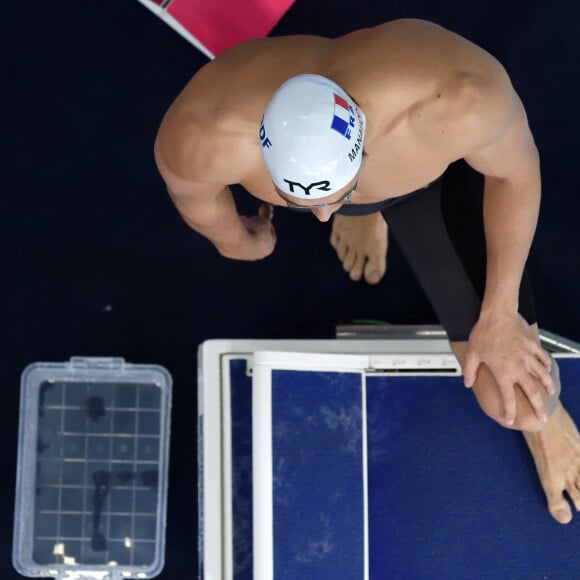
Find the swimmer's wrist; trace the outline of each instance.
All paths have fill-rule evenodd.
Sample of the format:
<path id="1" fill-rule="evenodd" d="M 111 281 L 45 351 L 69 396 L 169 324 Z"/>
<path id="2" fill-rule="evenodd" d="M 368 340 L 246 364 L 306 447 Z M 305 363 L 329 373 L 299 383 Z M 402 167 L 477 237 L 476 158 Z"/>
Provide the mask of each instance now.
<path id="1" fill-rule="evenodd" d="M 494 315 L 504 313 L 504 314 L 513 315 L 517 314 L 519 307 L 519 288 L 521 280 L 517 280 L 511 276 L 509 280 L 505 279 L 500 280 L 494 276 L 490 276 L 488 271 L 488 277 L 481 307 L 481 315 Z"/>
<path id="2" fill-rule="evenodd" d="M 500 315 L 508 315 L 512 316 L 517 314 L 519 307 L 519 292 L 498 292 L 494 294 L 490 292 L 486 291 L 482 303 L 480 313 L 480 317 L 494 317 Z"/>
<path id="3" fill-rule="evenodd" d="M 228 230 L 220 236 L 210 240 L 222 256 L 227 257 L 236 257 L 240 252 L 240 250 L 252 242 L 252 237 L 246 228 L 242 226 L 243 227 Z"/>
<path id="4" fill-rule="evenodd" d="M 237 254 L 239 250 L 243 245 L 242 239 L 235 239 L 231 237 L 226 238 L 228 239 L 211 240 L 213 244 L 220 254 L 225 257 L 231 257 Z"/>
<path id="5" fill-rule="evenodd" d="M 508 301 L 506 302 L 494 302 L 482 304 L 479 319 L 486 319 L 507 316 L 515 316 L 518 312 L 518 302 Z"/>

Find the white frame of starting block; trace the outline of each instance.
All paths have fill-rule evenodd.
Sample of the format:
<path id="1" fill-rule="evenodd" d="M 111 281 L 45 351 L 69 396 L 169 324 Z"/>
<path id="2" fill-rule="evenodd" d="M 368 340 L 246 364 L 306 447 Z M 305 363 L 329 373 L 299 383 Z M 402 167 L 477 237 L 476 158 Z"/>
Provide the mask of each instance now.
<path id="1" fill-rule="evenodd" d="M 253 576 L 254 580 L 269 580 L 274 578 L 273 492 L 272 423 L 271 389 L 272 383 L 272 370 L 313 370 L 325 372 L 353 372 L 362 374 L 363 395 L 362 400 L 363 430 L 362 439 L 363 461 L 364 527 L 364 579 L 368 580 L 369 569 L 368 554 L 368 508 L 366 438 L 366 389 L 364 375 L 374 364 L 391 367 L 395 364 L 410 366 L 421 356 L 426 361 L 425 355 L 389 355 L 325 354 L 298 352 L 258 351 L 253 354 L 253 377 L 261 387 L 261 396 L 253 396 L 252 413 L 253 419 L 252 432 L 261 446 L 257 454 L 253 456 L 253 472 L 258 474 L 253 483 L 253 546 L 259 546 L 258 553 L 254 549 L 254 557 Z M 448 365 L 451 371 L 457 363 L 448 355 L 437 354 L 428 358 Z M 224 481 L 227 486 L 227 477 L 224 473 Z"/>
<path id="2" fill-rule="evenodd" d="M 250 373 L 253 366 L 253 354 L 260 351 L 274 351 L 288 353 L 320 353 L 352 355 L 363 355 L 364 362 L 363 369 L 411 369 L 428 371 L 433 368 L 448 369 L 450 374 L 458 373 L 458 364 L 450 349 L 444 333 L 428 327 L 418 330 L 412 327 L 412 338 L 399 337 L 380 340 L 275 340 L 229 339 L 205 341 L 198 349 L 198 463 L 199 467 L 198 492 L 199 527 L 198 545 L 200 564 L 199 577 L 205 580 L 228 580 L 233 578 L 231 468 L 231 444 L 228 436 L 231 431 L 229 420 L 231 414 L 229 377 L 224 368 L 231 358 L 247 357 Z"/>
<path id="3" fill-rule="evenodd" d="M 284 359 L 303 368 L 310 368 L 314 361 L 318 368 L 324 361 L 324 355 L 352 355 L 344 358 L 364 372 L 381 373 L 411 371 L 415 374 L 435 374 L 460 375 L 460 367 L 451 350 L 444 331 L 437 326 L 394 326 L 366 327 L 346 326 L 337 328 L 338 339 L 317 340 L 285 339 L 264 340 L 242 339 L 220 339 L 205 341 L 198 348 L 198 497 L 199 527 L 198 534 L 199 578 L 203 580 L 233 580 L 233 552 L 232 478 L 231 465 L 232 458 L 230 417 L 231 412 L 229 374 L 225 370 L 231 359 L 247 358 L 249 374 L 253 372 L 255 354 L 260 353 L 257 360 L 271 360 L 272 352 L 284 353 Z M 580 344 L 541 329 L 540 336 L 544 347 L 560 357 L 577 356 L 580 351 Z M 331 370 L 336 370 L 336 356 L 326 358 Z"/>

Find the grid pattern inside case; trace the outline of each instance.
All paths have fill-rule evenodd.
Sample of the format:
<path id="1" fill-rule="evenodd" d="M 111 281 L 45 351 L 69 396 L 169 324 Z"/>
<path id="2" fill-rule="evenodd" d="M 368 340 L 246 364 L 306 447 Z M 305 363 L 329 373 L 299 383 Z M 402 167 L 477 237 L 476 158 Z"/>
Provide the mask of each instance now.
<path id="1" fill-rule="evenodd" d="M 155 560 L 158 523 L 158 500 L 161 422 L 161 390 L 157 385 L 132 383 L 46 381 L 41 385 L 39 394 L 32 558 L 38 565 L 63 564 L 67 565 L 150 566 Z"/>

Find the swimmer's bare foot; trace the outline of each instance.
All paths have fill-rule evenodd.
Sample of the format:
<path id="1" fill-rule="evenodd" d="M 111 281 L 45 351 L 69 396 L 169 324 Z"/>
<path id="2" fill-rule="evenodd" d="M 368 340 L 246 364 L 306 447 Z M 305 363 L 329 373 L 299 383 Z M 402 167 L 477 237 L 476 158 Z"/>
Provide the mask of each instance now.
<path id="1" fill-rule="evenodd" d="M 370 284 L 377 284 L 384 276 L 386 269 L 387 237 L 387 225 L 380 212 L 364 216 L 345 216 L 334 214 L 330 241 L 345 269 L 349 273 L 352 280 L 358 281 L 364 276 L 366 282 Z"/>
<path id="2" fill-rule="evenodd" d="M 575 506 L 576 510 L 580 510 L 580 436 L 577 428 L 562 404 L 558 403 L 556 409 L 542 430 L 534 433 L 523 433 L 534 459 L 540 480 L 545 492 L 550 513 L 559 523 L 565 524 L 570 522 L 572 518 L 572 512 L 568 503 L 563 494 L 565 490 Z"/>

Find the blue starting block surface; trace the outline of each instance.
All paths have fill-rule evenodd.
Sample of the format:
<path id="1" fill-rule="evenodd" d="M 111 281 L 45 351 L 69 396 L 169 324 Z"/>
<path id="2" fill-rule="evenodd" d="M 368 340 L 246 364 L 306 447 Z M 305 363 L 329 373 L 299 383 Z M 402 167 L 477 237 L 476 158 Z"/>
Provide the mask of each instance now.
<path id="1" fill-rule="evenodd" d="M 470 391 L 463 388 L 461 376 L 438 373 L 371 373 L 340 369 L 269 369 L 269 386 L 259 383 L 252 355 L 227 360 L 229 404 L 225 406 L 232 422 L 226 446 L 230 448 L 231 545 L 223 553 L 231 558 L 229 577 L 241 580 L 254 578 L 264 559 L 271 561 L 272 578 L 417 579 L 467 578 L 528 580 L 548 578 L 574 580 L 580 577 L 580 524 L 577 516 L 569 526 L 558 525 L 548 513 L 532 460 L 521 434 L 501 428 L 483 414 Z M 563 388 L 562 400 L 572 416 L 580 417 L 580 359 L 568 355 L 558 357 Z M 267 388 L 271 415 L 264 418 L 253 417 L 252 398 L 260 397 Z M 265 475 L 256 465 L 267 448 L 271 454 L 271 473 Z M 264 422 L 269 425 L 252 445 L 252 424 Z M 255 537 L 271 536 L 271 548 L 255 544 Z M 272 494 L 255 493 L 265 480 Z"/>
<path id="2" fill-rule="evenodd" d="M 272 372 L 272 474 L 273 512 L 273 560 L 275 577 L 281 579 L 308 578 L 336 578 L 363 579 L 368 577 L 366 470 L 366 455 L 364 425 L 364 378 L 361 373 L 345 373 L 278 370 Z"/>

